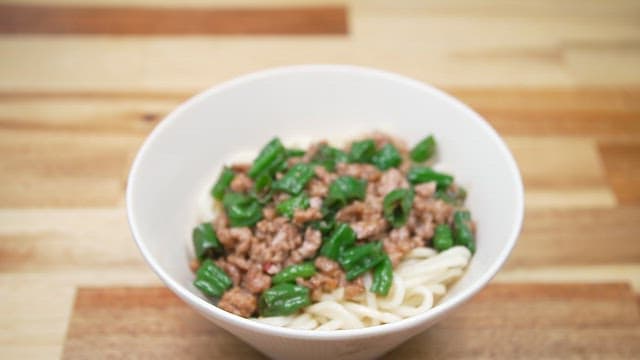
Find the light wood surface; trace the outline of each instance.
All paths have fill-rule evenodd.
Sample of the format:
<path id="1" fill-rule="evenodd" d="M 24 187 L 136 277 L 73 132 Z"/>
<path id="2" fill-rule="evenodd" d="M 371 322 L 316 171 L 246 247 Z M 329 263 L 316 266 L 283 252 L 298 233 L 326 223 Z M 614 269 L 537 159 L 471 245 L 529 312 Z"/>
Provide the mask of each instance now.
<path id="1" fill-rule="evenodd" d="M 160 36 L 147 29 L 116 27 L 107 34 L 88 35 L 81 27 L 66 34 L 44 34 L 40 24 L 25 22 L 13 31 L 0 31 L 0 359 L 60 358 L 69 329 L 68 354 L 81 354 L 96 338 L 80 336 L 84 326 L 101 317 L 84 303 L 97 293 L 117 297 L 122 286 L 131 287 L 142 305 L 117 316 L 154 316 L 154 307 L 145 312 L 143 294 L 162 286 L 144 263 L 129 234 L 124 207 L 126 178 L 131 160 L 147 134 L 167 112 L 198 91 L 243 73 L 274 66 L 302 63 L 350 63 L 387 69 L 436 85 L 460 98 L 486 117 L 506 140 L 517 159 L 525 181 L 527 206 L 524 230 L 512 256 L 494 281 L 494 289 L 467 307 L 483 309 L 484 296 L 514 296 L 526 308 L 538 306 L 521 297 L 536 295 L 529 283 L 545 282 L 559 285 L 552 307 L 539 319 L 510 317 L 515 310 L 505 307 L 504 319 L 479 318 L 487 326 L 479 329 L 468 309 L 391 354 L 401 357 L 410 349 L 423 356 L 473 356 L 467 352 L 418 346 L 423 341 L 437 343 L 457 331 L 493 331 L 514 344 L 508 354 L 520 357 L 589 357 L 581 339 L 609 341 L 593 357 L 621 357 L 639 351 L 626 327 L 638 316 L 629 307 L 632 292 L 640 293 L 640 3 L 636 1 L 444 1 L 132 0 L 98 0 L 90 2 L 105 23 L 114 12 L 178 14 L 176 24 L 193 11 L 220 16 L 230 9 L 253 14 L 259 19 L 244 25 L 228 19 L 237 33 L 222 36 L 219 22 L 192 36 L 175 29 Z M 82 0 L 0 0 L 0 29 L 9 28 L 3 8 L 56 9 L 63 14 L 88 5 Z M 179 313 L 194 321 L 202 343 L 211 333 L 224 350 L 237 342 L 199 319 L 165 294 L 160 297 Z M 282 24 L 256 15 L 255 11 L 296 11 L 308 21 L 280 31 Z M 586 313 L 567 312 L 573 291 L 583 291 L 593 301 L 581 308 L 602 321 L 590 327 L 585 325 Z M 333 9 L 343 15 L 344 27 L 314 23 L 318 9 Z M 469 348 L 488 357 L 504 358 L 497 347 L 470 339 Z M 528 339 L 535 345 L 569 344 L 558 352 L 516 352 L 529 348 Z M 263 22 L 271 32 L 258 34 L 255 22 Z M 511 333 L 491 327 L 513 325 Z M 117 311 L 100 303 L 96 311 Z M 558 317 L 558 329 L 545 322 Z M 612 282 L 628 284 L 631 288 L 603 284 Z M 166 326 L 166 337 L 177 331 Z M 141 338 L 149 328 L 138 328 Z M 237 356 L 255 354 L 246 349 Z M 172 322 L 179 330 L 188 325 Z M 528 323 L 541 327 L 524 330 Z M 231 357 L 231 350 L 219 354 Z"/>

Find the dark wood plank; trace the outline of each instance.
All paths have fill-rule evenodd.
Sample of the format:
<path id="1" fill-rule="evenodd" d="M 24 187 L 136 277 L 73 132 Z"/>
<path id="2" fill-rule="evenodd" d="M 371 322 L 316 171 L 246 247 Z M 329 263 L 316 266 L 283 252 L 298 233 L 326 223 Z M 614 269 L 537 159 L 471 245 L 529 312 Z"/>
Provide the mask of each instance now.
<path id="1" fill-rule="evenodd" d="M 123 7 L 55 6 L 33 5 L 0 5 L 0 33 L 9 34 L 99 34 L 122 35 L 188 35 L 197 34 L 210 35 L 275 34 L 298 35 L 323 34 L 346 34 L 348 29 L 346 8 L 339 6 L 271 8 L 169 8 Z"/>
<path id="2" fill-rule="evenodd" d="M 386 358 L 420 359 L 425 358 L 551 358 L 581 357 L 602 358 L 633 358 L 640 350 L 640 321 L 634 295 L 627 284 L 491 284 L 477 296 L 437 325 L 388 354 Z M 198 315 L 165 288 L 80 288 L 77 293 L 63 355 L 65 359 L 122 357 L 139 358 L 263 358 L 258 353 Z"/>
<path id="3" fill-rule="evenodd" d="M 615 193 L 619 203 L 624 204 L 640 204 L 640 144 L 627 144 L 603 143 L 599 145 L 599 149 L 607 175 L 609 182 Z"/>

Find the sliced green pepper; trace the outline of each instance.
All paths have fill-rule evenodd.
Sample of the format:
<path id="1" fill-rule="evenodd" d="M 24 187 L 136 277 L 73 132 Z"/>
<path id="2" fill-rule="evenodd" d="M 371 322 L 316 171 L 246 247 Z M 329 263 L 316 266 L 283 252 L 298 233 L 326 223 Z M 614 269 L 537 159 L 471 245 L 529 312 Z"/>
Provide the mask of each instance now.
<path id="1" fill-rule="evenodd" d="M 290 282 L 294 282 L 298 278 L 304 278 L 306 279 L 314 275 L 316 271 L 314 264 L 310 262 L 306 262 L 304 263 L 291 265 L 283 269 L 275 275 L 272 279 L 272 284 L 276 285 L 282 283 Z"/>
<path id="2" fill-rule="evenodd" d="M 402 157 L 398 150 L 392 144 L 388 143 L 381 148 L 372 158 L 372 163 L 377 167 L 383 171 L 391 168 L 399 166 L 402 162 Z"/>
<path id="3" fill-rule="evenodd" d="M 228 167 L 224 167 L 215 184 L 211 190 L 211 194 L 215 199 L 220 200 L 222 199 L 226 190 L 227 190 L 236 174 Z"/>
<path id="4" fill-rule="evenodd" d="M 395 228 L 403 226 L 408 220 L 413 204 L 414 194 L 412 190 L 408 189 L 399 188 L 394 190 L 393 190 L 386 195 L 383 201 L 383 212 L 386 219 Z"/>
<path id="5" fill-rule="evenodd" d="M 199 267 L 196 273 L 196 278 L 193 284 L 197 288 L 204 294 L 211 297 L 221 297 L 226 290 L 232 286 L 232 281 L 227 274 L 210 259 L 206 259 Z"/>
<path id="6" fill-rule="evenodd" d="M 414 166 L 409 171 L 407 177 L 409 181 L 414 185 L 427 182 L 435 181 L 438 189 L 445 189 L 452 184 L 454 179 L 451 175 L 443 173 L 438 172 L 428 167 Z"/>
<path id="7" fill-rule="evenodd" d="M 415 162 L 424 162 L 432 157 L 436 150 L 436 143 L 435 139 L 431 134 L 429 136 L 423 139 L 417 144 L 414 147 L 411 151 L 410 154 L 411 159 Z"/>
<path id="8" fill-rule="evenodd" d="M 201 261 L 205 259 L 207 255 L 220 254 L 224 251 L 222 244 L 219 241 L 211 223 L 206 222 L 197 226 L 192 233 L 192 240 L 197 258 Z"/>

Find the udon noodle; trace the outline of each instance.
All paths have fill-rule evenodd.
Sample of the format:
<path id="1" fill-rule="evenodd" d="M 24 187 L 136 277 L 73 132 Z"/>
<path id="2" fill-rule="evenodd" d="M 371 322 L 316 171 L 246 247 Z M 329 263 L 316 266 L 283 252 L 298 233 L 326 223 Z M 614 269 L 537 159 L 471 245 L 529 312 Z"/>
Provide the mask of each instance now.
<path id="1" fill-rule="evenodd" d="M 394 272 L 394 278 L 390 292 L 385 298 L 369 292 L 364 293 L 358 299 L 344 300 L 344 288 L 340 288 L 328 294 L 324 294 L 320 301 L 307 307 L 299 314 L 288 316 L 255 318 L 255 320 L 273 325 L 298 329 L 321 330 L 354 329 L 393 322 L 425 312 L 433 307 L 437 300 L 446 293 L 447 286 L 459 278 L 468 264 L 472 253 L 464 246 L 456 246 L 439 253 L 430 248 L 424 247 L 414 249 L 405 256 Z M 368 273 L 364 279 L 366 286 L 370 286 L 371 278 Z"/>

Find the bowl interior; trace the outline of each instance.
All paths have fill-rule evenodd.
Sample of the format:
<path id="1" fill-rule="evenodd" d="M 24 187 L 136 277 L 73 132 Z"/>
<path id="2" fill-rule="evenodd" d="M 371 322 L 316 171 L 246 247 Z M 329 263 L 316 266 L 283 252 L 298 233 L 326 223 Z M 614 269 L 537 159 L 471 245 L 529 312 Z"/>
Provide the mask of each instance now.
<path id="1" fill-rule="evenodd" d="M 491 128 L 476 114 L 454 99 L 432 88 L 402 77 L 382 72 L 345 66 L 303 66 L 259 73 L 224 84 L 195 97 L 170 114 L 156 129 L 140 151 L 132 170 L 128 192 L 128 207 L 131 227 L 145 257 L 166 282 L 183 297 L 203 297 L 191 284 L 193 276 L 189 269 L 190 235 L 199 218 L 199 204 L 216 177 L 221 165 L 235 153 L 247 151 L 255 152 L 273 136 L 280 136 L 285 143 L 289 140 L 303 138 L 343 139 L 376 129 L 385 131 L 405 139 L 411 144 L 431 133 L 436 136 L 438 143 L 438 168 L 451 172 L 468 191 L 467 205 L 477 223 L 477 251 L 464 277 L 453 286 L 443 304 L 463 297 L 476 290 L 492 276 L 511 250 L 520 227 L 523 204 L 522 186 L 517 167 L 506 147 Z M 227 317 L 212 305 L 210 311 L 214 316 Z"/>

